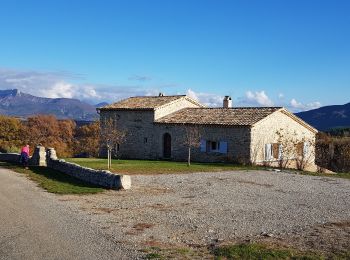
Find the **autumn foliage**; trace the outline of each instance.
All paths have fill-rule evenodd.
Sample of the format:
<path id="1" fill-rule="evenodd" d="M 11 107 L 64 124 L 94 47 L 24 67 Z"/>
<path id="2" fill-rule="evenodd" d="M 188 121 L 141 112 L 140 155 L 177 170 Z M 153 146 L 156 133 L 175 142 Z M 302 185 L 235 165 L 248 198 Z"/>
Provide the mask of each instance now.
<path id="1" fill-rule="evenodd" d="M 58 120 L 55 116 L 49 115 L 39 115 L 28 118 L 26 121 L 22 121 L 16 118 L 0 115 L 0 152 L 18 152 L 22 146 L 28 143 L 31 147 L 31 152 L 36 145 L 40 144 L 46 147 L 54 147 L 56 150 L 59 157 L 71 157 L 79 154 L 83 154 L 89 156 L 97 156 L 99 147 L 99 138 L 100 134 L 99 129 L 99 122 L 94 122 L 88 125 L 77 127 L 75 122 L 72 120 Z"/>

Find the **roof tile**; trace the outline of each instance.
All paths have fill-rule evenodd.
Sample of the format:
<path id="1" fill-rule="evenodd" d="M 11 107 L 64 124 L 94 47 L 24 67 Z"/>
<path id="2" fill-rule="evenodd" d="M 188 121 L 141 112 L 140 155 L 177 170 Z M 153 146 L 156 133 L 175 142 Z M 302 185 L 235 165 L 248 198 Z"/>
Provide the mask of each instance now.
<path id="1" fill-rule="evenodd" d="M 261 120 L 267 116 L 280 109 L 280 107 L 244 107 L 240 108 L 186 108 L 173 113 L 163 117 L 157 120 L 156 123 L 173 124 L 191 124 L 214 125 L 242 126 L 250 126 L 256 123 Z"/>

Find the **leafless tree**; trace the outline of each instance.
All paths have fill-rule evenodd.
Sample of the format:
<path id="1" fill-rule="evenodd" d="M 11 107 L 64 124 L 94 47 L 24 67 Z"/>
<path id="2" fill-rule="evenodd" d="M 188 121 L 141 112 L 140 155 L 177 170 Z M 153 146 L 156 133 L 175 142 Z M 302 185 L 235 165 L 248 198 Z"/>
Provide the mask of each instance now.
<path id="1" fill-rule="evenodd" d="M 200 147 L 200 141 L 201 135 L 200 130 L 198 126 L 192 125 L 184 124 L 185 133 L 184 140 L 184 145 L 187 147 L 188 151 L 188 156 L 187 165 L 190 166 L 191 162 L 191 149 L 193 148 Z"/>
<path id="2" fill-rule="evenodd" d="M 122 143 L 125 141 L 126 133 L 126 131 L 120 128 L 117 123 L 117 120 L 113 120 L 112 118 L 107 118 L 103 120 L 101 120 L 101 124 L 100 133 L 101 138 L 100 138 L 102 145 L 106 147 L 108 156 L 108 171 L 111 167 L 112 157 L 112 152 L 114 148 L 116 153 L 118 152 L 116 147 L 117 147 Z"/>
<path id="3" fill-rule="evenodd" d="M 298 170 L 304 170 L 312 163 L 312 159 L 315 155 L 315 151 L 314 147 L 315 145 L 315 141 L 309 138 L 303 137 L 302 138 L 298 137 L 296 132 L 291 133 L 287 132 L 281 129 L 276 132 L 278 139 L 278 144 L 281 145 L 282 150 L 279 157 L 279 166 L 282 168 L 287 168 L 292 160 L 295 161 L 295 165 Z"/>

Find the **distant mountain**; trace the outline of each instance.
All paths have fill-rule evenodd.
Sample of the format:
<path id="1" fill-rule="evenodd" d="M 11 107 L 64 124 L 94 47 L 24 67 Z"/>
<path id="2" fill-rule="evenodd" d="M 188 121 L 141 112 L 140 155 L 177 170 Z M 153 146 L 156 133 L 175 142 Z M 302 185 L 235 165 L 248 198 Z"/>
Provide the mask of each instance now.
<path id="1" fill-rule="evenodd" d="M 338 105 L 326 106 L 316 109 L 308 111 L 297 113 L 295 114 L 299 117 L 317 129 L 322 131 L 326 131 L 335 128 L 339 128 L 350 127 L 350 103 L 342 105 Z"/>
<path id="2" fill-rule="evenodd" d="M 103 107 L 108 105 L 110 104 L 106 102 L 102 102 L 100 103 L 99 103 L 95 105 L 93 105 L 97 108 Z"/>
<path id="3" fill-rule="evenodd" d="M 52 114 L 61 119 L 72 119 L 86 121 L 90 121 L 96 119 L 98 116 L 95 106 L 88 104 L 76 99 L 62 98 L 47 98 L 39 97 L 24 93 L 16 89 L 10 90 L 0 90 L 0 114 L 10 115 L 11 116 L 26 117 L 39 114 Z"/>

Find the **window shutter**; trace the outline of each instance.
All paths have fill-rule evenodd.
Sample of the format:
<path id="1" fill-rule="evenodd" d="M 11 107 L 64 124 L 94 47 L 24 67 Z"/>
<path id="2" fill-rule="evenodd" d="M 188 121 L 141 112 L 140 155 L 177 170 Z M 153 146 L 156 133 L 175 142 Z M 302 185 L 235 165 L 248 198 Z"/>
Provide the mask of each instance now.
<path id="1" fill-rule="evenodd" d="M 282 144 L 279 144 L 278 158 L 280 161 L 283 157 L 283 148 Z"/>
<path id="2" fill-rule="evenodd" d="M 272 152 L 273 155 L 273 158 L 277 159 L 278 157 L 279 159 L 279 145 L 278 143 L 275 143 L 273 144 L 272 145 L 273 154 Z"/>
<path id="3" fill-rule="evenodd" d="M 300 142 L 296 144 L 297 157 L 298 156 L 302 156 L 303 155 L 303 151 L 304 143 L 302 142 Z"/>
<path id="4" fill-rule="evenodd" d="M 202 152 L 206 152 L 206 140 L 202 139 L 200 141 L 200 151 Z"/>
<path id="5" fill-rule="evenodd" d="M 309 148 L 309 143 L 308 142 L 304 142 L 303 150 L 303 154 L 304 156 L 308 154 Z"/>
<path id="6" fill-rule="evenodd" d="M 272 145 L 270 144 L 266 144 L 265 147 L 265 160 L 270 160 L 272 156 L 271 157 L 272 153 Z"/>
<path id="7" fill-rule="evenodd" d="M 219 150 L 220 153 L 227 154 L 227 146 L 228 148 L 227 142 L 223 141 L 220 141 L 219 146 L 220 149 Z"/>

